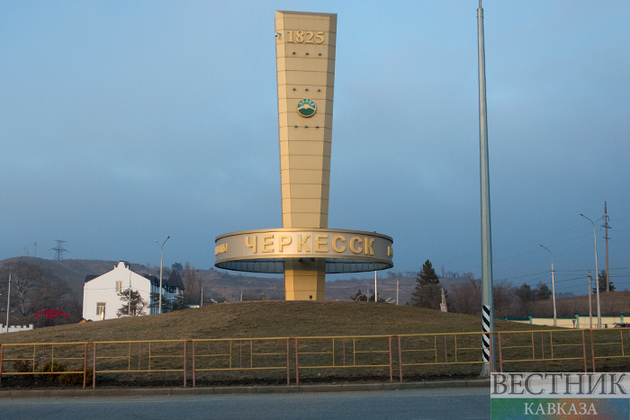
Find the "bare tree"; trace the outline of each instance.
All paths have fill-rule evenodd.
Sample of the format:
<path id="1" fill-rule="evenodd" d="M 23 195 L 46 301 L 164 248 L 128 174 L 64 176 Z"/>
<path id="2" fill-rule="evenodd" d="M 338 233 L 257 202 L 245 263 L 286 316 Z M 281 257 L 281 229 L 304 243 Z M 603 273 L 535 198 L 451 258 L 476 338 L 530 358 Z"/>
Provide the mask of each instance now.
<path id="1" fill-rule="evenodd" d="M 200 274 L 197 273 L 195 267 L 190 265 L 191 264 L 187 261 L 184 267 L 184 275 L 183 280 L 185 289 L 184 292 L 184 304 L 199 304 L 201 297 L 201 289 L 203 285 L 203 282 Z"/>

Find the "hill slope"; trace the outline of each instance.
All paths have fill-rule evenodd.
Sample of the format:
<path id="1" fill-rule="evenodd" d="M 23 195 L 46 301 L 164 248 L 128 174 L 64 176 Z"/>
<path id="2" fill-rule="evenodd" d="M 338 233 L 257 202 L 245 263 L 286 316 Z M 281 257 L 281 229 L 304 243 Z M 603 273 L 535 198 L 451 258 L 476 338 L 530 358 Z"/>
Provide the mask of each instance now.
<path id="1" fill-rule="evenodd" d="M 159 315 L 136 317 L 43 328 L 30 331 L 0 335 L 0 343 L 54 342 L 147 340 L 258 337 L 402 334 L 406 333 L 473 332 L 482 330 L 480 317 L 449 313 L 415 307 L 356 302 L 260 301 L 219 304 L 199 309 L 191 309 Z M 516 330 L 529 329 L 528 325 L 496 320 L 496 330 Z"/>

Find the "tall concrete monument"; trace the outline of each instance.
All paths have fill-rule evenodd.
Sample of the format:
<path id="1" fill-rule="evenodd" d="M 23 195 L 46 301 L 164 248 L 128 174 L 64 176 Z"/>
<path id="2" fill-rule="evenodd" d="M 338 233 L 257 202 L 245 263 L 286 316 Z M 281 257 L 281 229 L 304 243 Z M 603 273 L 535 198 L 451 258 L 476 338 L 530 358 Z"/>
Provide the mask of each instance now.
<path id="1" fill-rule="evenodd" d="M 275 16 L 281 180 L 282 196 L 282 229 L 248 231 L 225 234 L 216 237 L 215 266 L 232 270 L 265 273 L 284 273 L 286 300 L 324 300 L 325 273 L 336 273 L 374 271 L 393 267 L 393 242 L 390 237 L 370 232 L 328 229 L 329 197 L 337 18 L 335 14 L 308 13 L 277 11 Z"/>

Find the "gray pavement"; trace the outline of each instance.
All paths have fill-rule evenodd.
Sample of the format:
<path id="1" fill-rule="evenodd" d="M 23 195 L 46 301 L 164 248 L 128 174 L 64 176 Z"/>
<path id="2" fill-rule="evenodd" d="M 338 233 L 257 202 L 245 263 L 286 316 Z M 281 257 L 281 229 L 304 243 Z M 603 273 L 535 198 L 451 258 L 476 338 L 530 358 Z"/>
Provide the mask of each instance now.
<path id="1" fill-rule="evenodd" d="M 487 419 L 490 415 L 489 386 L 442 387 L 364 391 L 329 392 L 321 387 L 313 386 L 287 392 L 273 392 L 270 387 L 250 389 L 248 393 L 221 393 L 223 389 L 216 389 L 217 393 L 201 388 L 189 391 L 187 395 L 182 392 L 150 396 L 122 389 L 104 390 L 99 396 L 77 397 L 51 396 L 43 399 L 30 393 L 30 398 L 0 398 L 0 419 L 42 419 L 59 418 L 64 420 L 87 419 L 95 420 L 106 419 L 171 419 L 175 418 L 196 419 L 298 419 L 302 420 L 319 419 L 341 419 L 356 420 L 379 419 Z"/>

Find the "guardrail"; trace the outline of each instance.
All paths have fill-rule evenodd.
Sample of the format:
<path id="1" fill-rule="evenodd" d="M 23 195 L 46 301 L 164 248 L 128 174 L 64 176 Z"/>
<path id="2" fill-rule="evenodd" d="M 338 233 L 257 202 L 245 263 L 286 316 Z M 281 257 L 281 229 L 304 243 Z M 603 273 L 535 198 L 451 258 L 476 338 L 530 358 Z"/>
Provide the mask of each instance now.
<path id="1" fill-rule="evenodd" d="M 122 376 L 132 380 L 151 380 L 163 381 L 175 375 L 183 386 L 196 386 L 201 381 L 230 381 L 230 375 L 257 374 L 281 382 L 286 374 L 286 384 L 300 384 L 301 376 L 324 372 L 330 378 L 345 378 L 347 374 L 361 378 L 370 377 L 403 381 L 403 376 L 460 374 L 464 367 L 482 364 L 482 333 L 454 333 L 342 336 L 248 338 L 175 340 L 113 341 L 57 343 L 1 344 L 0 349 L 0 385 L 3 378 L 12 377 L 30 378 L 36 375 L 48 382 L 59 379 L 61 383 L 96 387 L 97 380 Z M 494 332 L 489 351 L 496 354 L 498 371 L 511 370 L 526 371 L 531 368 L 577 370 L 596 371 L 596 363 L 609 368 L 619 359 L 630 359 L 630 328 L 597 330 L 551 330 Z"/>

